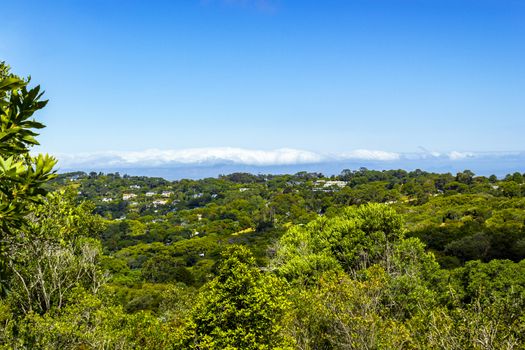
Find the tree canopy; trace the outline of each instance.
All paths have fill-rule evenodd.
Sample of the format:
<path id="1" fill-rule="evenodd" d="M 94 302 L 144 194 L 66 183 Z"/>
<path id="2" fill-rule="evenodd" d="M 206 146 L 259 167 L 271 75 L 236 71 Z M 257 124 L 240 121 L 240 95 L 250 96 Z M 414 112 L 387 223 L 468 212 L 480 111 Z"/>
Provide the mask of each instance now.
<path id="1" fill-rule="evenodd" d="M 46 105 L 47 101 L 41 100 L 43 94 L 38 86 L 28 89 L 29 78 L 24 80 L 11 73 L 9 67 L 4 63 L 0 61 L 0 270 L 0 288 L 4 292 L 7 287 L 6 283 L 8 272 L 7 255 L 7 247 L 13 236 L 13 229 L 22 227 L 26 223 L 30 203 L 38 202 L 46 192 L 43 188 L 44 184 L 55 176 L 52 169 L 56 162 L 54 158 L 46 155 L 31 156 L 30 151 L 31 147 L 39 144 L 35 138 L 39 134 L 35 131 L 45 126 L 32 118 L 34 113 Z"/>

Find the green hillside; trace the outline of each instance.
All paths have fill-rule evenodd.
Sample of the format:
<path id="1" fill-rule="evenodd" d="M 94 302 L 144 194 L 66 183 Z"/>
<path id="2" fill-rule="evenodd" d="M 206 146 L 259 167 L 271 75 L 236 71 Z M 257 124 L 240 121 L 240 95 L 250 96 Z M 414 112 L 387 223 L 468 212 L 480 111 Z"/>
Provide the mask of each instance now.
<path id="1" fill-rule="evenodd" d="M 338 177 L 304 172 L 291 175 L 257 175 L 238 173 L 200 180 L 167 181 L 159 178 L 79 172 L 56 175 L 54 157 L 30 154 L 42 125 L 32 115 L 46 105 L 38 87 L 28 88 L 29 81 L 14 76 L 3 63 L 0 67 L 0 332 L 0 349 L 406 349 L 525 349 L 525 177 L 518 172 L 503 178 L 477 176 L 468 170 L 455 174 L 439 174 L 416 171 L 343 170 Z"/>

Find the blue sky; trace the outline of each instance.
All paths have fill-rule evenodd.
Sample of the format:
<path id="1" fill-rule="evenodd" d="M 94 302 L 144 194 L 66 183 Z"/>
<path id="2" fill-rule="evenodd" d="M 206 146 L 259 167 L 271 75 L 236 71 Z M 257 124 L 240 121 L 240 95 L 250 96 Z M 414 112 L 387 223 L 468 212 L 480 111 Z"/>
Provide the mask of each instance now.
<path id="1" fill-rule="evenodd" d="M 39 116 L 48 126 L 42 134 L 40 150 L 56 154 L 83 155 L 86 160 L 92 155 L 137 154 L 148 149 L 138 159 L 158 156 L 150 152 L 156 149 L 180 160 L 186 149 L 198 149 L 214 158 L 231 149 L 237 158 L 247 149 L 271 152 L 258 154 L 265 159 L 288 159 L 289 152 L 301 152 L 298 157 L 354 157 L 370 150 L 384 152 L 369 153 L 371 158 L 394 157 L 398 154 L 418 153 L 447 155 L 451 158 L 486 152 L 524 151 L 525 103 L 525 2 L 520 0 L 343 0 L 339 1 L 233 0 L 88 0 L 25 1 L 2 2 L 2 24 L 0 28 L 0 59 L 7 61 L 15 73 L 32 76 L 33 82 L 41 84 L 51 102 Z"/>

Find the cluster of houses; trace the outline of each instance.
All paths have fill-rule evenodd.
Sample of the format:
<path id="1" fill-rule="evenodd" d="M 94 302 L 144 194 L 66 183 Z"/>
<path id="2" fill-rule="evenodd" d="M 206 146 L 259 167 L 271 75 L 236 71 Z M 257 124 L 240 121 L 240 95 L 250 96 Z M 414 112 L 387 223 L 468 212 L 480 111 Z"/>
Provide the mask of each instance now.
<path id="1" fill-rule="evenodd" d="M 326 192 L 336 190 L 334 189 L 339 189 L 343 188 L 347 186 L 347 182 L 345 181 L 333 180 L 318 180 L 314 182 L 314 191 L 322 191 Z"/>
<path id="2" fill-rule="evenodd" d="M 122 201 L 130 201 L 130 206 L 136 206 L 140 203 L 136 202 L 141 197 L 145 197 L 147 202 L 154 207 L 166 205 L 177 201 L 172 201 L 171 199 L 174 195 L 174 191 L 164 190 L 162 192 L 154 191 L 149 191 L 141 193 L 140 192 L 141 186 L 136 184 L 128 186 L 131 191 L 122 193 Z M 348 183 L 345 181 L 320 179 L 313 182 L 313 191 L 318 191 L 329 192 L 346 187 Z M 119 199 L 118 198 L 106 197 L 101 198 L 101 202 L 109 203 Z M 204 193 L 194 193 L 189 196 L 190 198 L 195 199 L 202 197 Z M 251 188 L 246 187 L 242 187 L 238 189 L 240 193 L 247 191 Z M 217 194 L 213 194 L 212 198 L 217 197 Z"/>
<path id="3" fill-rule="evenodd" d="M 176 202 L 169 199 L 174 195 L 173 191 L 164 190 L 161 193 L 149 191 L 144 193 L 144 196 L 153 200 L 148 201 L 151 205 L 155 207 L 169 204 L 171 202 Z M 132 201 L 139 198 L 143 194 L 132 192 L 126 192 L 122 194 L 122 201 L 130 201 L 129 206 L 137 206 L 139 203 L 136 201 Z M 104 197 L 100 200 L 103 202 L 108 203 L 112 202 L 118 198 Z M 131 185 L 128 187 L 132 190 L 137 190 L 141 189 L 141 185 Z"/>

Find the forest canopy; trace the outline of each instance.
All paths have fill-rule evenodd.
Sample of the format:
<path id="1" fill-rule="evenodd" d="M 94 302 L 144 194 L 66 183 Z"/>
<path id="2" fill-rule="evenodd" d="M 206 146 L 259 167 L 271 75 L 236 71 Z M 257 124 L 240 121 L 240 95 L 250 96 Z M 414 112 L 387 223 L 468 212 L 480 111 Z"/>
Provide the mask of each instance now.
<path id="1" fill-rule="evenodd" d="M 503 178 L 478 176 L 467 170 L 456 174 L 398 170 L 379 171 L 366 169 L 344 170 L 337 177 L 305 172 L 286 175 L 260 175 L 237 173 L 199 180 L 169 181 L 159 178 L 90 172 L 54 173 L 55 158 L 30 153 L 43 124 L 35 119 L 35 113 L 46 105 L 39 87 L 30 87 L 30 80 L 16 77 L 3 62 L 0 66 L 0 260 L 2 291 L 0 301 L 0 349 L 438 349 L 523 349 L 525 345 L 525 175 L 516 172 Z"/>

